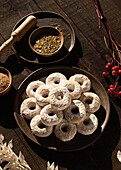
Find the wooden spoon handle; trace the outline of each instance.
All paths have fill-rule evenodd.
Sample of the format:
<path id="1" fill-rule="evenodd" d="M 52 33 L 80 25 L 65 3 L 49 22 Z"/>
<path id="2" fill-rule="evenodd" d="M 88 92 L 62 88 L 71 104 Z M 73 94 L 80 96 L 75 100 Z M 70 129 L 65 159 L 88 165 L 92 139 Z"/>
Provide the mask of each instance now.
<path id="1" fill-rule="evenodd" d="M 8 40 L 3 43 L 0 47 L 0 55 L 4 54 L 13 44 L 15 41 L 16 40 L 12 37 L 11 36 Z"/>
<path id="2" fill-rule="evenodd" d="M 14 42 L 19 41 L 20 41 L 25 34 L 32 28 L 36 25 L 37 21 L 36 17 L 32 16 L 28 16 L 30 17 L 27 17 L 25 21 L 13 32 L 12 33 L 10 38 L 0 46 L 0 56 L 6 52 L 13 44 Z"/>

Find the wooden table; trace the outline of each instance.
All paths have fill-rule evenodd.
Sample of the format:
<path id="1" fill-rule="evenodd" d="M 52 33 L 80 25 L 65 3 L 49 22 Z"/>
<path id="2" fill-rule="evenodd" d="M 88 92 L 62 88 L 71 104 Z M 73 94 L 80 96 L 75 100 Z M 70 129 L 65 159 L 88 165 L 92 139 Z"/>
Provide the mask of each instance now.
<path id="1" fill-rule="evenodd" d="M 40 65 L 33 68 L 28 66 L 16 56 L 16 51 L 12 48 L 5 53 L 5 54 L 1 56 L 0 65 L 7 68 L 11 72 L 13 80 L 12 87 L 10 91 L 5 95 L 0 98 L 1 117 L 0 118 L 0 131 L 5 137 L 5 141 L 7 142 L 13 139 L 13 144 L 15 153 L 17 154 L 21 151 L 32 170 L 42 170 L 46 169 L 46 165 L 47 161 L 54 162 L 60 166 L 60 169 L 83 170 L 99 170 L 103 169 L 108 170 L 121 170 L 121 163 L 117 159 L 117 151 L 121 149 L 121 130 L 120 126 L 121 122 L 121 101 L 117 102 L 110 97 L 111 108 L 109 121 L 105 130 L 103 134 L 94 144 L 87 148 L 79 151 L 66 153 L 60 153 L 49 150 L 39 147 L 27 138 L 22 132 L 19 128 L 14 118 L 13 112 L 14 112 L 13 106 L 16 93 L 19 85 L 30 73 L 38 68 L 44 67 Z M 89 0 L 84 1 L 82 0 L 72 0 L 74 1 L 66 0 L 26 0 L 28 1 L 22 0 L 13 1 L 9 0 L 0 0 L 0 45 L 9 38 L 13 27 L 19 19 L 32 12 L 41 11 L 51 11 L 56 12 L 62 15 L 70 22 L 74 29 L 76 34 L 76 41 L 75 46 L 69 57 L 54 65 L 62 65 L 77 66 L 90 72 L 96 76 L 99 79 L 106 89 L 108 88 L 108 84 L 102 76 L 102 72 L 105 70 L 105 66 L 107 62 L 106 55 L 109 55 L 106 48 L 101 32 L 99 29 L 97 16 L 93 2 Z M 117 41 L 121 44 L 121 2 L 118 0 L 107 0 L 99 2 L 104 15 L 106 17 L 108 25 L 113 33 Z M 79 57 L 79 61 L 75 60 Z"/>

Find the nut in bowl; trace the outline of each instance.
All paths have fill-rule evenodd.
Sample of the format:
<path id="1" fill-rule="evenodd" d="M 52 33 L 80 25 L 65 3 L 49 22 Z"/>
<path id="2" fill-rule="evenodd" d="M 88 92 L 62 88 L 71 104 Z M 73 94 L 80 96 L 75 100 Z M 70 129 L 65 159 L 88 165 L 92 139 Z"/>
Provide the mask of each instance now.
<path id="1" fill-rule="evenodd" d="M 6 68 L 2 67 L 0 67 L 0 96 L 4 95 L 6 93 L 10 90 L 12 83 L 12 78 L 11 74 Z"/>
<path id="2" fill-rule="evenodd" d="M 29 38 L 29 44 L 32 50 L 37 54 L 38 54 L 43 57 L 50 57 L 58 53 L 61 49 L 63 45 L 64 39 L 62 33 L 60 31 L 53 27 L 48 26 L 46 27 L 40 27 L 31 33 L 30 37 Z"/>

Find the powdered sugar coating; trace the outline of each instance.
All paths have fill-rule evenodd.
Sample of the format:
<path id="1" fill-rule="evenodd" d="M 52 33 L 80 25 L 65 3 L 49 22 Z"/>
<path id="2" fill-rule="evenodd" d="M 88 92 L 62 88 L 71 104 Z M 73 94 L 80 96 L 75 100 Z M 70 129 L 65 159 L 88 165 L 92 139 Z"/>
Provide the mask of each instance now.
<path id="1" fill-rule="evenodd" d="M 57 88 L 52 89 L 49 94 L 50 102 L 50 103 L 54 109 L 55 108 L 57 110 L 63 110 L 67 108 L 71 103 L 71 97 L 69 92 L 67 88 L 65 87 L 55 87 Z"/>
<path id="2" fill-rule="evenodd" d="M 40 115 L 36 115 L 36 116 L 32 118 L 30 123 L 30 127 L 32 131 L 32 133 L 39 137 L 46 137 L 50 135 L 53 131 L 53 126 L 46 126 L 42 127 L 40 126 L 44 124 L 42 123 Z"/>
<path id="3" fill-rule="evenodd" d="M 91 83 L 90 79 L 86 76 L 82 74 L 76 74 L 72 76 L 68 79 L 70 80 L 77 81 L 80 85 L 82 89 L 82 93 L 83 92 L 89 91 L 91 87 Z"/>
<path id="4" fill-rule="evenodd" d="M 77 132 L 77 130 L 76 125 L 68 122 L 67 120 L 63 119 L 60 123 L 55 126 L 55 131 L 54 131 L 57 138 L 58 138 L 62 141 L 65 142 L 69 141 L 73 139 Z"/>
<path id="5" fill-rule="evenodd" d="M 78 132 L 84 135 L 91 135 L 93 133 L 95 133 L 93 132 L 97 129 L 98 125 L 98 121 L 97 117 L 93 114 L 87 113 L 87 115 L 81 123 L 77 124 L 77 128 Z"/>
<path id="6" fill-rule="evenodd" d="M 39 87 L 36 91 L 35 96 L 37 102 L 40 106 L 44 106 L 48 104 L 49 104 L 49 93 L 50 91 L 48 86 L 47 85 L 43 85 Z"/>
<path id="7" fill-rule="evenodd" d="M 97 94 L 90 92 L 86 92 L 82 94 L 80 98 L 80 99 L 84 104 L 86 108 L 86 111 L 92 113 L 96 112 L 100 107 L 101 103 L 99 96 Z"/>
<path id="8" fill-rule="evenodd" d="M 52 126 L 57 124 L 61 122 L 63 118 L 63 112 L 61 111 L 57 111 L 56 109 L 52 108 L 51 104 L 46 105 L 43 109 L 42 109 L 40 113 L 41 119 L 41 120 L 43 123 L 44 124 L 48 126 Z"/>
<path id="9" fill-rule="evenodd" d="M 72 99 L 77 99 L 81 96 L 82 90 L 82 89 L 79 83 L 75 81 L 71 80 L 67 80 L 63 82 L 65 83 L 62 84 L 62 86 L 67 88 L 68 89 Z"/>
<path id="10" fill-rule="evenodd" d="M 73 101 L 70 106 L 66 109 L 64 111 L 65 118 L 70 122 L 73 123 L 80 123 L 84 118 L 86 114 L 86 109 L 84 105 L 81 101 L 77 100 L 73 100 Z"/>
<path id="11" fill-rule="evenodd" d="M 37 80 L 35 81 L 33 81 L 29 83 L 26 89 L 26 93 L 28 97 L 35 97 L 35 93 L 37 89 L 38 88 L 42 85 L 46 84 L 45 83 L 41 81 Z"/>
<path id="12" fill-rule="evenodd" d="M 62 73 L 56 72 L 51 74 L 46 78 L 46 85 L 48 85 L 50 89 L 51 89 L 55 88 L 59 86 L 66 80 L 67 80 L 66 75 L 65 77 Z"/>
<path id="13" fill-rule="evenodd" d="M 41 109 L 41 107 L 37 104 L 36 99 L 32 97 L 33 98 L 28 98 L 23 101 L 20 107 L 20 111 L 21 115 L 23 115 L 25 118 L 30 119 L 34 117 L 36 115 L 40 113 Z"/>

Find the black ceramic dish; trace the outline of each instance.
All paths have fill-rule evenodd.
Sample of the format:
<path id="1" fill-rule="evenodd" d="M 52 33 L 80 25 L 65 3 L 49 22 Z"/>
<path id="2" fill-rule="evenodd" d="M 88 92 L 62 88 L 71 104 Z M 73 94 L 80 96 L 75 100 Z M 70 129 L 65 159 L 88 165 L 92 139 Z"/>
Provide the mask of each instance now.
<path id="1" fill-rule="evenodd" d="M 91 74 L 90 73 L 78 68 L 72 67 L 65 67 L 62 66 L 58 67 L 52 67 L 43 69 L 39 69 L 35 71 L 26 78 L 21 84 L 18 90 L 18 92 L 15 101 L 15 110 L 14 115 L 18 125 L 25 135 L 34 142 L 43 147 L 46 148 L 59 151 L 66 152 L 78 150 L 82 149 L 88 146 L 96 141 L 100 136 L 103 132 L 107 124 L 109 118 L 110 112 L 110 105 L 108 96 L 103 86 L 98 79 L 97 79 Z M 76 74 L 81 74 L 79 73 L 86 75 L 91 81 L 91 87 L 92 87 L 90 91 L 95 92 L 100 97 L 101 101 L 101 105 L 100 109 L 94 114 L 97 116 L 99 124 L 97 129 L 92 135 L 88 135 L 86 136 L 82 135 L 77 132 L 76 136 L 70 141 L 68 142 L 63 142 L 56 138 L 55 134 L 53 132 L 49 137 L 45 138 L 40 138 L 33 135 L 30 129 L 28 121 L 25 120 L 20 114 L 20 106 L 23 100 L 24 100 L 25 92 L 27 85 L 32 81 L 39 79 L 42 81 L 45 81 L 46 77 L 50 74 L 55 72 L 59 72 L 63 74 L 68 78 L 73 75 Z"/>

